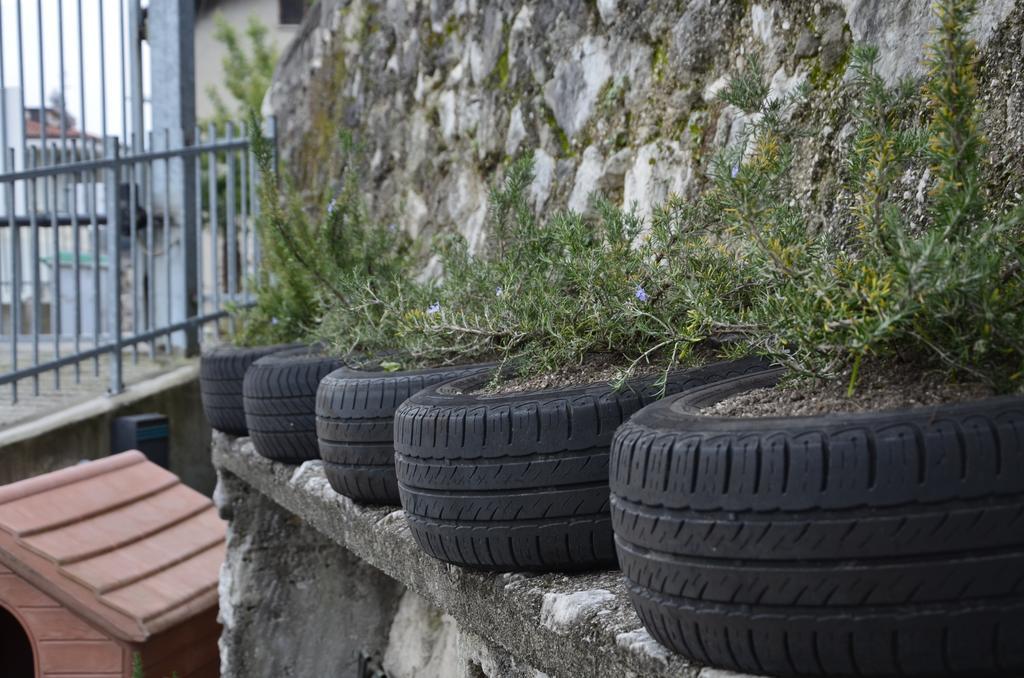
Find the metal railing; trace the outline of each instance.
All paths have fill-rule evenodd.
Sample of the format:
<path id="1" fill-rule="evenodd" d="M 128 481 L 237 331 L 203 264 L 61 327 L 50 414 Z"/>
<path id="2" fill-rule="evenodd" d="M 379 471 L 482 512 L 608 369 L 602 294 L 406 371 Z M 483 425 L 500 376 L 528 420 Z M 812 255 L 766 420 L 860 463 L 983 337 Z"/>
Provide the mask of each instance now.
<path id="1" fill-rule="evenodd" d="M 113 20 L 102 13 L 114 3 L 88 3 L 100 28 L 91 43 L 81 28 L 89 19 L 78 0 L 72 13 L 62 0 L 46 0 L 58 13 L 56 44 L 44 31 L 44 0 L 35 0 L 35 31 L 21 11 L 32 3 L 0 4 L 0 371 L 0 383 L 17 402 L 20 382 L 31 381 L 32 393 L 40 394 L 40 380 L 51 377 L 56 390 L 69 373 L 77 383 L 86 368 L 99 376 L 102 360 L 109 373 L 109 393 L 123 390 L 123 361 L 174 353 L 195 354 L 202 336 L 233 330 L 231 319 L 221 322 L 232 306 L 251 304 L 260 253 L 254 218 L 258 215 L 257 174 L 248 139 L 229 124 L 220 129 L 161 129 L 154 133 L 144 121 L 143 12 L 139 0 L 118 0 L 119 50 L 112 50 L 103 29 Z M 80 98 L 77 122 L 65 106 L 65 60 L 66 26 L 77 22 L 77 40 L 73 46 Z M 107 52 L 120 51 L 120 130 L 108 130 Z M 98 136 L 89 130 L 87 50 L 94 49 L 99 76 L 95 95 L 101 100 Z M 55 107 L 45 104 L 47 56 L 59 63 L 61 78 Z M 39 107 L 26 106 L 26 64 L 33 53 L 39 79 Z M 4 45 L 17 41 L 16 88 L 10 86 L 11 59 L 4 60 Z"/>

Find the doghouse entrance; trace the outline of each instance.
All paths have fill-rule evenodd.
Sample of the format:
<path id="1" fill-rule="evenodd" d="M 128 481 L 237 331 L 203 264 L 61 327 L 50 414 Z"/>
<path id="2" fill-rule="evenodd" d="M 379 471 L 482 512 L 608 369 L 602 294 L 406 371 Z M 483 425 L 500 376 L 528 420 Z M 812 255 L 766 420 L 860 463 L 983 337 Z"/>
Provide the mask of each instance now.
<path id="1" fill-rule="evenodd" d="M 35 673 L 33 649 L 28 635 L 17 618 L 6 609 L 0 605 L 0 655 L 3 665 L 4 675 L 13 678 L 35 678 Z"/>

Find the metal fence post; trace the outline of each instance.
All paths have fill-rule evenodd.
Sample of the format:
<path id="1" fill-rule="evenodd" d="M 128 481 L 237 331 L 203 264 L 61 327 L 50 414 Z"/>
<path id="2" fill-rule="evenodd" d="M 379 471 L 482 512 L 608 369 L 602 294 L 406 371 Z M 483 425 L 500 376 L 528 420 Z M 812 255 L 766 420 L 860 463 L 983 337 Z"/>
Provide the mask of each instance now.
<path id="1" fill-rule="evenodd" d="M 150 3 L 147 11 L 148 21 L 147 34 L 150 45 L 153 128 L 160 134 L 169 129 L 175 146 L 189 146 L 194 143 L 195 115 L 195 85 L 194 38 L 195 0 L 162 0 Z M 180 156 L 166 162 L 166 171 L 170 172 L 174 189 L 167 198 L 170 218 L 180 237 L 176 264 L 180 267 L 180 277 L 175 275 L 175 286 L 182 285 L 173 297 L 179 304 L 176 309 L 168 309 L 168 324 L 196 316 L 198 312 L 197 265 L 195 187 L 195 163 L 184 161 Z M 186 355 L 196 355 L 199 350 L 198 324 L 190 324 L 184 331 L 184 348 Z M 170 252 L 166 264 L 171 265 Z M 155 205 L 159 211 L 164 205 Z"/>
<path id="2" fill-rule="evenodd" d="M 106 232 L 107 240 L 109 282 L 108 300 L 109 326 L 112 348 L 110 358 L 110 382 L 109 391 L 112 395 L 123 391 L 122 366 L 121 294 L 120 227 L 118 193 L 120 162 L 120 151 L 117 137 L 109 136 L 104 139 L 104 158 L 109 163 L 104 172 L 104 190 L 106 198 L 107 224 Z"/>

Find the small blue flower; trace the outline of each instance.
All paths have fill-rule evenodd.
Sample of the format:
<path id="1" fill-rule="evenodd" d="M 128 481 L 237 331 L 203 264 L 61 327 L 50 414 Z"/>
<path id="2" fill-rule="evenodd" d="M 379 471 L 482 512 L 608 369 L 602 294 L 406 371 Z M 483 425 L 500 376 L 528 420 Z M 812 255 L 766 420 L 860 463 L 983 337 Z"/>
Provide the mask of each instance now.
<path id="1" fill-rule="evenodd" d="M 271 324 L 273 325 L 277 325 L 278 323 L 279 322 L 277 317 L 272 317 L 271 320 Z"/>
<path id="2" fill-rule="evenodd" d="M 501 286 L 497 286 L 495 290 L 495 294 L 498 298 L 499 297 L 503 295 L 503 289 Z"/>
<path id="3" fill-rule="evenodd" d="M 648 301 L 648 295 L 642 285 L 637 285 L 635 291 L 635 296 L 639 301 L 644 302 Z"/>
<path id="4" fill-rule="evenodd" d="M 740 168 L 739 163 L 735 163 L 737 164 L 734 164 L 731 170 L 731 176 L 734 180 L 738 175 Z"/>
<path id="5" fill-rule="evenodd" d="M 388 227 L 389 232 L 394 233 L 398 232 L 398 227 L 395 223 L 390 223 Z"/>
<path id="6" fill-rule="evenodd" d="M 440 302 L 436 301 L 428 307 L 426 311 L 427 314 L 432 315 L 440 312 L 441 308 L 439 303 Z"/>
<path id="7" fill-rule="evenodd" d="M 332 198 L 327 207 L 327 211 L 328 215 L 332 215 L 335 211 L 337 206 L 336 199 Z"/>

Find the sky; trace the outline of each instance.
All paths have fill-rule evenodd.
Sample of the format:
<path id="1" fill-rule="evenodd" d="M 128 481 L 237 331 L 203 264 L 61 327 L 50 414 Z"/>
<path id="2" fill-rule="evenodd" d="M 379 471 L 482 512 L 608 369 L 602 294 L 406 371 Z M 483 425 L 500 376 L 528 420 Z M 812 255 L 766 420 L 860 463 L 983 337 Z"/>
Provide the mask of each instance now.
<path id="1" fill-rule="evenodd" d="M 42 95 L 47 101 L 53 92 L 59 91 L 61 82 L 60 61 L 61 28 L 63 28 L 64 63 L 63 78 L 68 112 L 77 119 L 77 127 L 82 128 L 84 90 L 84 130 L 96 135 L 103 134 L 103 101 L 106 101 L 106 134 L 122 136 L 126 132 L 131 133 L 131 104 L 126 99 L 124 106 L 129 121 L 126 126 L 122 112 L 123 91 L 130 90 L 129 56 L 125 53 L 123 70 L 128 87 L 122 88 L 122 43 L 118 41 L 123 11 L 125 44 L 127 50 L 128 16 L 128 0 L 0 0 L 0 36 L 2 40 L 3 78 L 5 88 L 17 87 L 19 83 L 19 46 L 18 13 L 21 8 L 21 62 L 24 72 L 26 107 L 34 107 L 40 104 L 40 78 L 42 74 Z M 148 101 L 149 47 L 144 41 L 142 51 L 142 64 L 144 100 Z M 101 87 L 101 26 L 103 33 L 103 53 L 106 77 L 105 97 Z M 79 77 L 79 25 L 82 37 L 82 64 L 84 68 L 84 88 Z M 40 63 L 40 15 L 42 19 L 42 67 Z M 147 126 L 150 119 L 147 102 L 144 111 Z"/>

